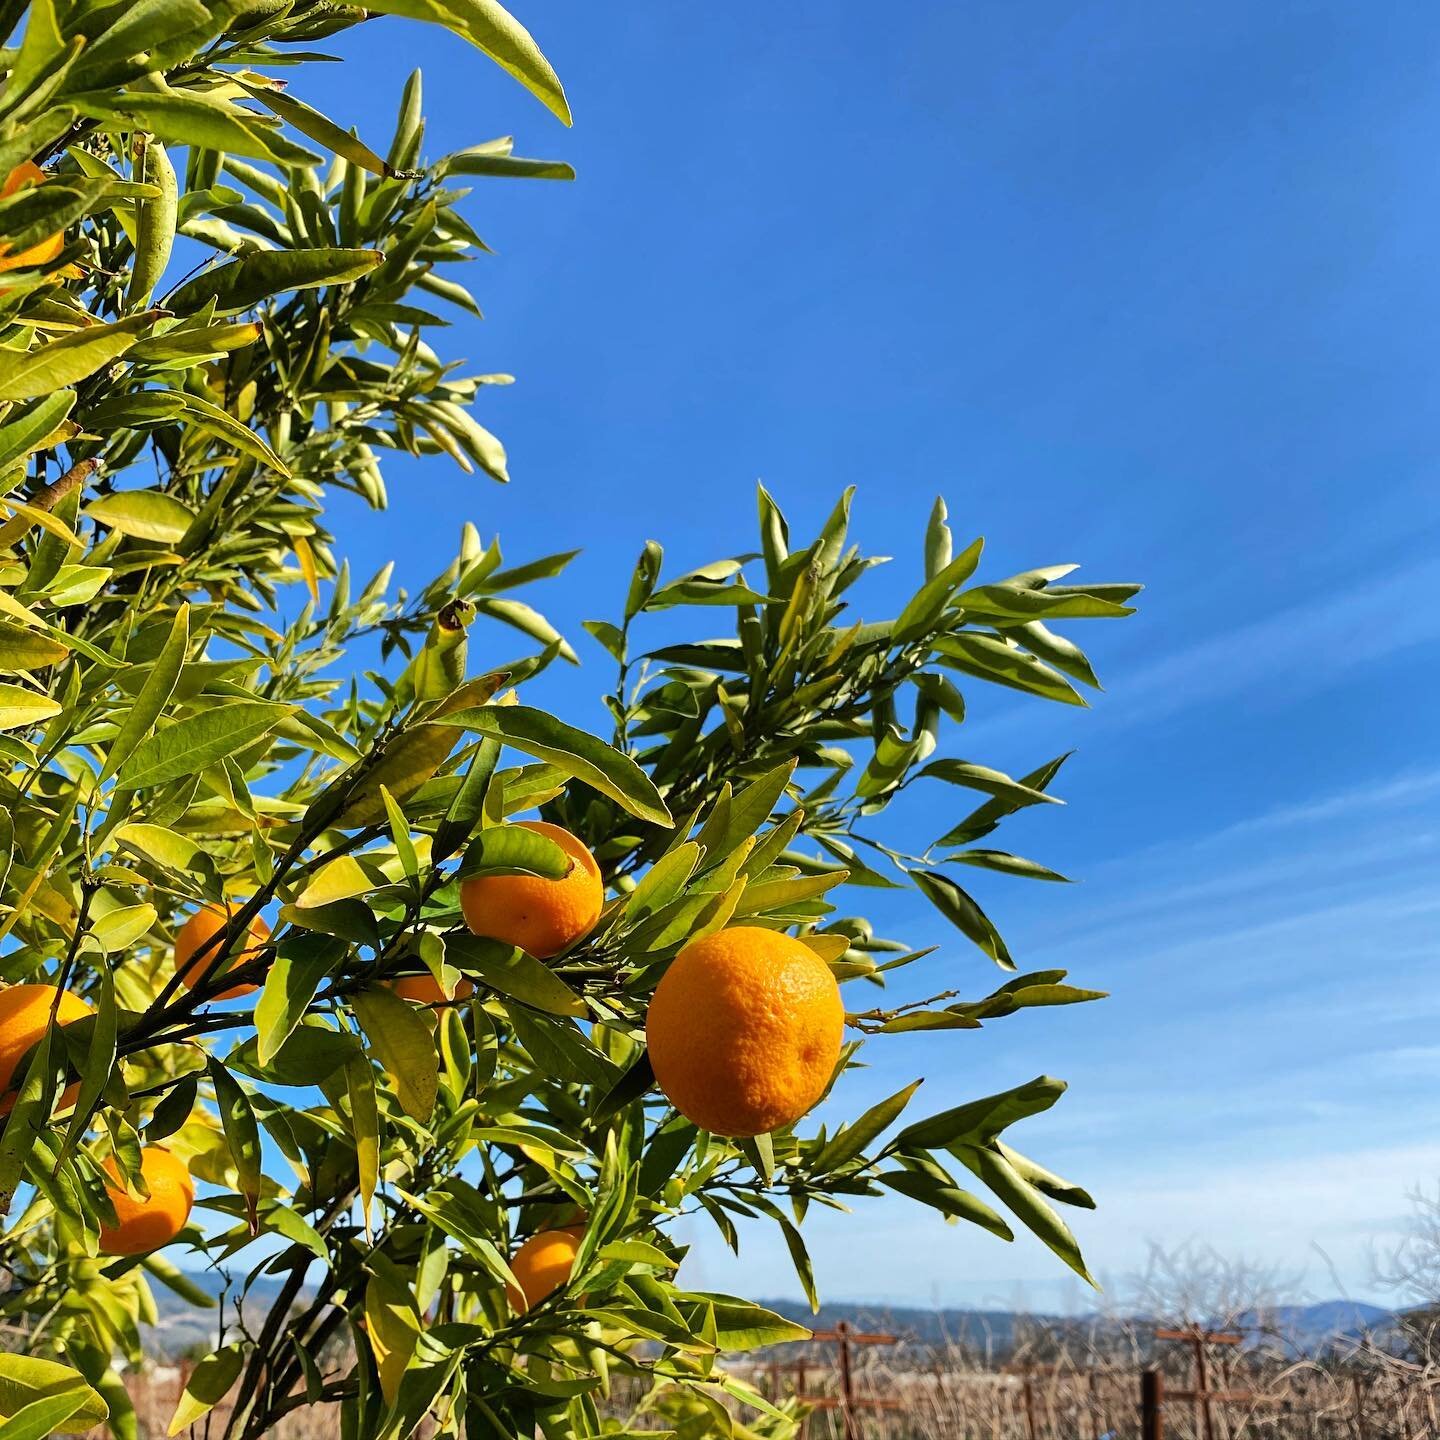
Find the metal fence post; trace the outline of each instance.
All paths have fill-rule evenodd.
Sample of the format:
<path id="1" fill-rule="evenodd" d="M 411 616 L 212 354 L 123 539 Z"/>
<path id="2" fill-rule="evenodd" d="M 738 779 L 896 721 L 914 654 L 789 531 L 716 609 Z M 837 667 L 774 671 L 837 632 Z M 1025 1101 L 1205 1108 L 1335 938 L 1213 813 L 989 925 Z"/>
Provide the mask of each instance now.
<path id="1" fill-rule="evenodd" d="M 1163 1440 L 1164 1432 L 1163 1410 L 1164 1398 L 1163 1376 L 1159 1370 L 1150 1368 L 1141 1373 L 1140 1426 L 1141 1440 Z"/>

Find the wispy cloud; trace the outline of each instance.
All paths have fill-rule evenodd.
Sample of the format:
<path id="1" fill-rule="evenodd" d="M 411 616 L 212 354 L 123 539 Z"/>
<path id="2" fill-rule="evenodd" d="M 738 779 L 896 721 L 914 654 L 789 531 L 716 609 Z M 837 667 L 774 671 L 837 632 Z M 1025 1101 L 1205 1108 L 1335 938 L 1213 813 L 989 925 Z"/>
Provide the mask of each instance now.
<path id="1" fill-rule="evenodd" d="M 1330 685 L 1346 670 L 1440 637 L 1440 608 L 1416 603 L 1416 597 L 1435 592 L 1440 583 L 1440 562 L 1428 560 L 1346 591 L 1296 604 L 1270 617 L 1222 632 L 1117 680 L 1124 692 L 1126 705 L 1115 707 L 1115 715 L 1130 724 L 1194 705 L 1223 700 L 1241 691 L 1262 690 L 1269 699 L 1287 701 Z"/>
<path id="2" fill-rule="evenodd" d="M 1355 1295 L 1385 1299 L 1376 1264 L 1405 1232 L 1410 1192 L 1440 1173 L 1439 1142 L 1317 1150 L 1301 1162 L 1252 1152 L 1221 1157 L 1199 1152 L 1156 1175 L 1152 1170 L 1107 1164 L 1099 1153 L 1088 1177 L 1101 1203 L 1097 1212 L 1066 1212 L 1094 1270 L 1122 1300 L 1127 1277 L 1140 1269 L 1150 1241 L 1170 1249 L 1194 1239 L 1236 1259 L 1254 1255 L 1296 1282 L 1301 1293 L 1334 1294 L 1334 1278 L 1314 1247 L 1323 1246 L 1344 1286 Z M 857 1201 L 858 1214 L 844 1218 L 813 1209 L 805 1231 L 826 1298 L 873 1303 L 933 1303 L 955 1306 L 1012 1305 L 1019 1299 L 1038 1306 L 1063 1305 L 1069 1297 L 1093 1305 L 1098 1297 L 1077 1292 L 1058 1276 L 1054 1258 L 1027 1232 L 1008 1246 L 968 1226 L 946 1226 L 936 1217 L 898 1200 Z M 751 1294 L 795 1295 L 799 1292 L 783 1242 L 771 1224 L 743 1227 L 741 1257 L 732 1257 L 702 1220 L 689 1233 L 697 1248 L 687 1266 L 687 1283 Z"/>
<path id="3" fill-rule="evenodd" d="M 1333 793 L 1307 803 L 1283 805 L 1228 826 L 1204 838 L 1210 842 L 1223 841 L 1253 833 L 1320 824 L 1364 814 L 1422 803 L 1440 793 L 1440 767 L 1427 770 L 1411 770 L 1391 778 Z"/>
<path id="4" fill-rule="evenodd" d="M 1117 665 L 1102 679 L 1124 702 L 1105 704 L 1095 722 L 1106 731 L 1152 722 L 1181 711 L 1214 712 L 1214 719 L 1240 695 L 1258 696 L 1262 705 L 1287 703 L 1335 684 L 1356 668 L 1440 638 L 1440 607 L 1416 601 L 1440 590 L 1440 561 L 1427 559 L 1367 583 L 1294 604 L 1261 620 L 1230 627 L 1150 661 Z M 1054 721 L 1054 707 L 1029 699 L 1005 702 L 1003 708 L 967 726 L 966 742 L 983 741 L 1024 728 L 1048 728 Z"/>

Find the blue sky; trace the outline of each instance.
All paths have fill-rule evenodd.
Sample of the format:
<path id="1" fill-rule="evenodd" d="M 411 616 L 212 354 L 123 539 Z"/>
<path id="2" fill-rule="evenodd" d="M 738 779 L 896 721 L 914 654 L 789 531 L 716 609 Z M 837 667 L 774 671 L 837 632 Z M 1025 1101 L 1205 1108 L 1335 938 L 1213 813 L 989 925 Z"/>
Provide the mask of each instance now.
<path id="1" fill-rule="evenodd" d="M 803 531 L 854 483 L 858 539 L 895 559 L 858 601 L 869 618 L 891 612 L 915 582 L 925 515 L 936 492 L 948 497 L 957 531 L 989 537 L 988 574 L 1077 560 L 1092 578 L 1146 581 L 1142 616 L 1082 633 L 1108 689 L 1091 713 L 1001 697 L 981 703 L 952 752 L 1018 772 L 1074 745 L 1064 811 L 1027 816 L 1007 838 L 1084 883 L 1046 888 L 993 877 L 979 889 L 1027 966 L 1060 966 L 1115 997 L 1101 1005 L 869 1047 L 873 1068 L 846 1081 L 847 1110 L 923 1074 L 931 1110 L 1052 1070 L 1073 1082 L 1062 1106 L 1014 1134 L 1018 1146 L 1092 1188 L 1102 1208 L 1075 1223 L 1096 1271 L 1116 1284 L 1143 1261 L 1144 1242 L 1198 1238 L 1281 1267 L 1317 1294 L 1344 1286 L 1371 1295 L 1368 1252 L 1394 1235 L 1410 1187 L 1440 1178 L 1436 856 L 1440 819 L 1435 362 L 1440 38 L 1430 6 L 917 3 L 876 8 L 853 0 L 713 6 L 557 0 L 518 8 L 566 80 L 577 122 L 570 133 L 460 41 L 396 19 L 376 20 L 341 42 L 348 65 L 308 74 L 296 92 L 383 146 L 406 69 L 425 68 L 430 154 L 514 132 L 519 152 L 570 158 L 581 175 L 575 186 L 481 182 L 467 212 L 497 251 L 469 274 L 488 316 L 445 333 L 446 352 L 520 378 L 477 412 L 509 445 L 513 486 L 476 483 L 440 460 L 391 466 L 392 514 L 338 511 L 342 547 L 364 569 L 392 556 L 413 586 L 446 562 L 463 518 L 502 535 L 511 559 L 583 545 L 573 570 L 532 597 L 581 645 L 585 668 L 542 680 L 544 700 L 591 724 L 609 668 L 578 622 L 614 612 L 642 541 L 660 539 L 675 570 L 752 547 L 754 482 L 761 477 Z M 1072 1304 L 1077 1290 L 1036 1242 L 1007 1247 L 899 1204 L 877 1203 L 855 1224 L 816 1216 L 810 1231 L 822 1288 L 832 1299 Z M 700 1229 L 691 1278 L 758 1292 L 795 1291 L 782 1250 L 757 1232 L 737 1263 Z M 984 963 L 917 899 L 883 909 L 886 930 L 942 946 L 925 979 L 989 989 Z"/>

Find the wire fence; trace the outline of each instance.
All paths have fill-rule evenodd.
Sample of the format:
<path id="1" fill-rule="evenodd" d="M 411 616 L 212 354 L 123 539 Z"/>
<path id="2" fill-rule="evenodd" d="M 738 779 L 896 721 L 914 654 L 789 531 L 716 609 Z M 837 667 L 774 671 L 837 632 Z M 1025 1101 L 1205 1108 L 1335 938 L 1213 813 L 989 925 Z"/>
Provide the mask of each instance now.
<path id="1" fill-rule="evenodd" d="M 998 1360 L 966 1345 L 925 1345 L 902 1337 L 858 1330 L 842 1323 L 813 1342 L 729 1365 L 774 1401 L 803 1400 L 806 1414 L 798 1440 L 1440 1440 L 1440 1365 L 1412 1363 L 1366 1347 L 1323 1361 L 1254 1348 L 1208 1346 L 1152 1346 L 1148 1354 L 1100 1356 L 1091 1349 L 1039 1357 L 1023 1350 Z M 126 1378 L 135 1409 L 138 1440 L 164 1437 L 189 1374 L 187 1364 L 156 1365 Z M 334 1440 L 338 1418 L 332 1406 L 301 1407 L 273 1428 L 272 1440 Z M 223 1435 L 229 1407 L 223 1404 L 184 1434 L 190 1440 Z M 1147 1372 L 1161 1391 L 1158 1415 L 1147 1415 L 1142 1400 Z"/>

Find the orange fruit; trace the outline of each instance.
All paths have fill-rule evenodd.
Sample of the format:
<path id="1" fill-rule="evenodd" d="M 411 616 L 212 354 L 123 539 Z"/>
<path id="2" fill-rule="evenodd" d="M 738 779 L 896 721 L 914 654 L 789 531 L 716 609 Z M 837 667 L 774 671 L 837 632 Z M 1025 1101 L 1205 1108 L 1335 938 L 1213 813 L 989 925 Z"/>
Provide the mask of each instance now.
<path id="1" fill-rule="evenodd" d="M 46 1032 L 57 987 L 42 983 L 14 984 L 0 992 L 0 1093 L 0 1115 L 9 1114 L 17 1097 L 15 1091 L 23 1077 L 23 1061 Z M 61 992 L 56 1015 L 57 1023 L 63 1026 L 92 1015 L 95 1011 L 87 1001 L 71 992 Z M 79 1091 L 78 1081 L 63 1091 L 56 1105 L 57 1111 L 72 1105 Z"/>
<path id="2" fill-rule="evenodd" d="M 664 974 L 649 1004 L 646 1026 L 649 1056 L 658 1085 L 676 1109 L 701 1128 L 726 1137 L 748 1137 L 782 1128 L 803 1116 L 821 1098 L 838 1062 L 845 1022 L 838 984 L 826 965 L 811 949 L 788 935 L 759 927 L 736 926 L 702 938 L 683 949 Z"/>
<path id="3" fill-rule="evenodd" d="M 142 1150 L 141 1173 L 149 1192 L 149 1199 L 143 1199 L 126 1192 L 113 1156 L 105 1162 L 105 1168 L 117 1183 L 106 1185 L 107 1194 L 115 1210 L 118 1224 L 114 1227 L 101 1226 L 100 1247 L 103 1253 L 114 1255 L 145 1254 L 171 1242 L 186 1224 L 194 1202 L 194 1186 L 186 1164 L 167 1149 L 152 1145 Z"/>
<path id="4" fill-rule="evenodd" d="M 572 860 L 568 873 L 558 880 L 528 875 L 482 875 L 463 880 L 459 891 L 465 922 L 473 934 L 514 945 L 543 960 L 554 956 L 588 933 L 600 916 L 605 892 L 599 868 L 589 849 L 569 831 L 544 821 L 521 821 L 518 825 L 553 840 Z"/>
<path id="5" fill-rule="evenodd" d="M 417 1004 L 433 1006 L 447 1003 L 447 998 L 437 980 L 429 973 L 405 976 L 383 982 L 391 991 L 401 998 Z M 473 984 L 467 979 L 462 978 L 457 984 L 454 997 L 456 1001 L 468 998 L 473 992 Z"/>
<path id="6" fill-rule="evenodd" d="M 507 1285 L 507 1294 L 514 1309 L 519 1313 L 533 1307 L 569 1280 L 580 1242 L 585 1232 L 583 1225 L 537 1232 L 521 1245 L 510 1262 L 510 1267 L 521 1288 L 519 1292 L 512 1286 Z"/>
<path id="7" fill-rule="evenodd" d="M 208 903 L 186 921 L 177 934 L 175 942 L 175 963 L 183 985 L 189 990 L 211 977 L 218 965 L 221 942 L 217 941 L 195 960 L 196 953 L 222 930 L 239 906 Z M 269 925 L 258 914 L 250 922 L 248 928 L 250 945 L 227 956 L 222 973 L 253 960 L 268 940 L 270 933 Z M 243 983 L 224 990 L 211 999 L 224 1000 L 254 992 L 260 987 L 251 983 Z"/>
<path id="8" fill-rule="evenodd" d="M 42 265 L 54 259 L 64 247 L 64 232 L 59 232 L 13 255 L 7 253 L 7 248 L 0 244 L 0 272 Z M 44 171 L 30 161 L 24 161 L 13 169 L 0 187 L 0 198 L 7 198 L 26 186 L 39 186 L 49 178 Z"/>

